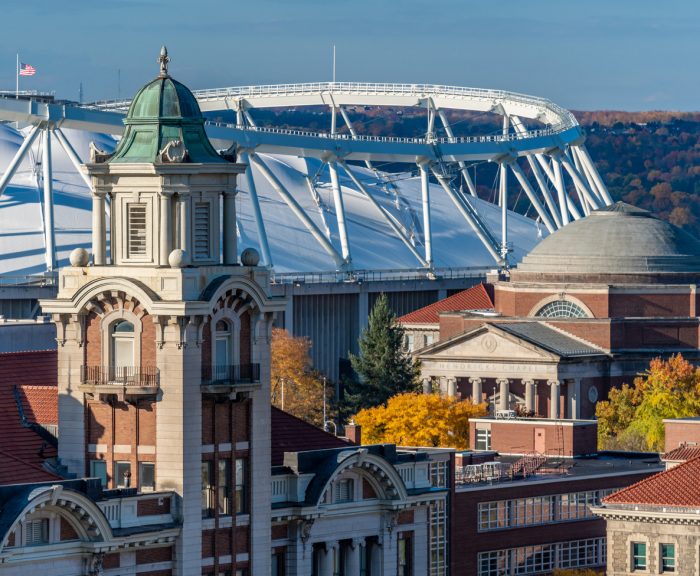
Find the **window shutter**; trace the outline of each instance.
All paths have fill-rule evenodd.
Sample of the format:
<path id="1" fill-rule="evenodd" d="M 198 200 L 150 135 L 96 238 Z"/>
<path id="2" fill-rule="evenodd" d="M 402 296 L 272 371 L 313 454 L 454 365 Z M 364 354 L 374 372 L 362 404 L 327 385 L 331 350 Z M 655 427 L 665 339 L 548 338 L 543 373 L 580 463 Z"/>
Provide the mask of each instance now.
<path id="1" fill-rule="evenodd" d="M 195 202 L 194 211 L 194 258 L 200 260 L 210 258 L 210 206 L 208 202 Z"/>
<path id="2" fill-rule="evenodd" d="M 128 208 L 127 224 L 128 230 L 128 240 L 127 253 L 129 258 L 144 256 L 147 254 L 146 218 L 146 203 L 129 203 Z"/>

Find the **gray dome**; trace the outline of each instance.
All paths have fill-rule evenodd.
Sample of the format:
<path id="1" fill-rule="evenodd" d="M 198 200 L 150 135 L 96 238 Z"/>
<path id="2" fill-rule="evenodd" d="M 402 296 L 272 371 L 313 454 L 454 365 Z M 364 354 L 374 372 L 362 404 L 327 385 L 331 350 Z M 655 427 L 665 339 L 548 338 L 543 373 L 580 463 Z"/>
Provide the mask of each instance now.
<path id="1" fill-rule="evenodd" d="M 700 240 L 644 210 L 622 202 L 617 203 L 592 212 L 589 217 L 573 222 L 544 239 L 525 257 L 517 268 L 517 272 L 555 274 L 607 274 L 700 273 Z"/>

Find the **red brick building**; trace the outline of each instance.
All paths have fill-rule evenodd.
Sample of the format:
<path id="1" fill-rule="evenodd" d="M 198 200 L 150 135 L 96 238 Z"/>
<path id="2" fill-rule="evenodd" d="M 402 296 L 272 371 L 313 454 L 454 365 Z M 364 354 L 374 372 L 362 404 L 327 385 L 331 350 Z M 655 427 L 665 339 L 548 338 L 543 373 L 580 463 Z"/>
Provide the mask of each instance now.
<path id="1" fill-rule="evenodd" d="M 692 361 L 699 359 L 699 332 L 696 285 L 700 276 L 700 241 L 643 210 L 621 203 L 596 211 L 547 237 L 513 269 L 489 279 L 488 293 L 493 293 L 491 310 L 482 310 L 482 297 L 477 305 L 454 303 L 449 310 L 442 306 L 439 315 L 439 340 L 414 352 L 421 362 L 426 388 L 438 388 L 447 393 L 489 402 L 495 410 L 519 409 L 520 413 L 556 418 L 591 418 L 597 399 L 605 397 L 610 386 L 632 381 L 657 356 L 681 352 Z M 419 311 L 399 319 L 412 334 L 434 330 L 434 319 Z M 475 288 L 464 293 L 476 296 Z"/>

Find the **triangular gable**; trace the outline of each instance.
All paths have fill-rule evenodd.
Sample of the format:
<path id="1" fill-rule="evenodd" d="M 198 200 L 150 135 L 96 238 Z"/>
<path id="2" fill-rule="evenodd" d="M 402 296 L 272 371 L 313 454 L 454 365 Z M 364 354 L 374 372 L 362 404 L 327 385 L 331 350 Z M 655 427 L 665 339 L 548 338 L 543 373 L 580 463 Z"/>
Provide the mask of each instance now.
<path id="1" fill-rule="evenodd" d="M 559 360 L 561 356 L 524 339 L 516 337 L 500 329 L 497 324 L 485 324 L 477 328 L 432 345 L 420 351 L 419 357 L 428 359 L 453 358 L 480 358 L 514 360 Z"/>

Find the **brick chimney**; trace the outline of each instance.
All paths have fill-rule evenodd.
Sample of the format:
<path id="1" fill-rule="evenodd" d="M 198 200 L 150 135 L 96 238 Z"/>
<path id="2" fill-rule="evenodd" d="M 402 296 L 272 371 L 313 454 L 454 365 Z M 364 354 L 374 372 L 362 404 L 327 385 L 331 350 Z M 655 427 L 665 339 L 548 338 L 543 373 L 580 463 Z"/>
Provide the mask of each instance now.
<path id="1" fill-rule="evenodd" d="M 362 427 L 358 424 L 356 424 L 352 421 L 345 426 L 345 434 L 348 439 L 352 442 L 357 445 L 362 445 L 361 431 Z"/>

